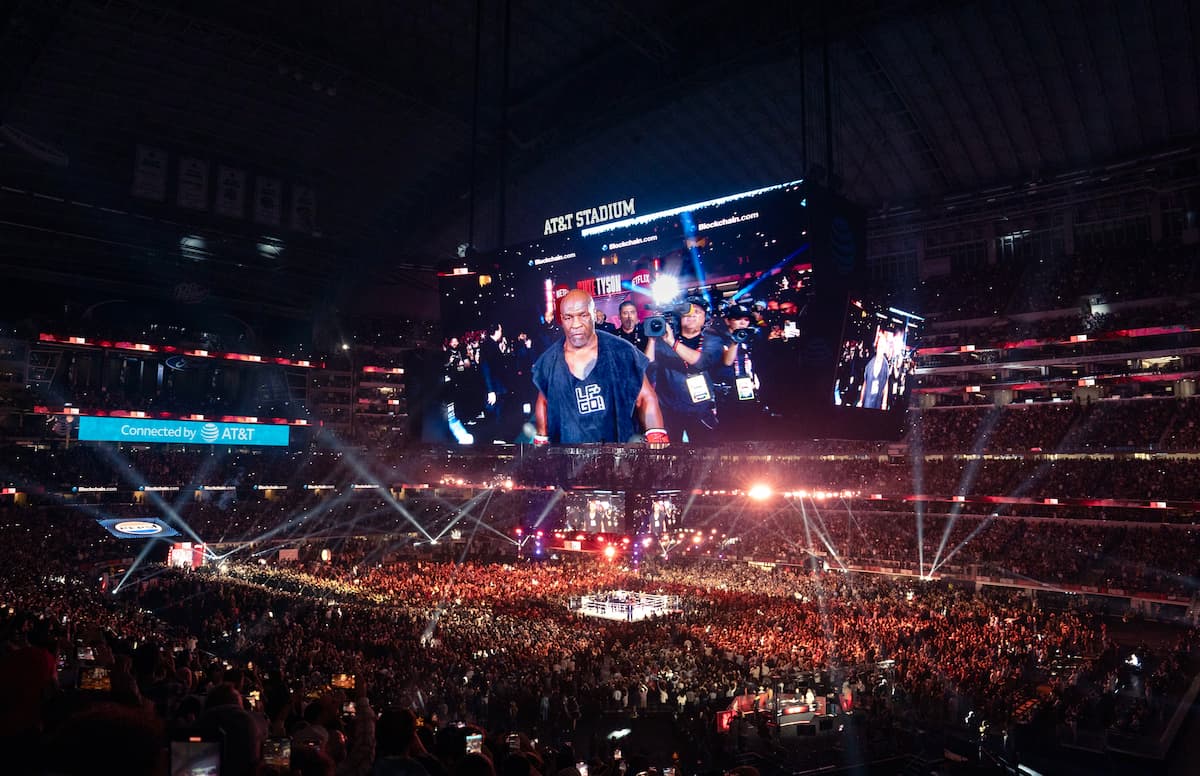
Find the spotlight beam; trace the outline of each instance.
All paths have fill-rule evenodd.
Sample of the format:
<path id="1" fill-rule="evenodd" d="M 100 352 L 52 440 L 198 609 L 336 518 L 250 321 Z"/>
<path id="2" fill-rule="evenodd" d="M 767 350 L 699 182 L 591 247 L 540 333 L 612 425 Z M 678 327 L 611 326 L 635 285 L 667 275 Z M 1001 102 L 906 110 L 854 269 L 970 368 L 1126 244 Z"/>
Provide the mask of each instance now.
<path id="1" fill-rule="evenodd" d="M 155 540 L 147 541 L 131 565 L 117 585 L 113 589 L 112 594 L 116 595 L 134 571 L 138 568 L 149 553 L 152 546 Z"/>
<path id="2" fill-rule="evenodd" d="M 826 594 L 825 587 L 819 576 L 813 576 L 816 586 L 816 597 L 819 619 L 827 641 L 831 646 L 836 643 L 833 635 L 833 631 L 826 602 Z M 806 539 L 810 552 L 810 558 L 815 562 L 815 555 L 812 551 L 812 542 L 808 514 L 802 499 L 799 506 L 803 521 Z"/>
<path id="3" fill-rule="evenodd" d="M 354 453 L 350 448 L 342 446 L 340 442 L 335 439 L 338 449 L 341 454 L 346 465 L 350 469 L 368 482 L 378 482 L 384 479 L 375 475 Z M 416 518 L 383 486 L 379 486 L 377 490 L 382 498 L 395 510 L 428 539 L 433 539 Z"/>
<path id="4" fill-rule="evenodd" d="M 450 588 L 456 580 L 458 570 L 464 564 L 474 537 L 474 532 L 471 537 L 465 544 L 463 550 L 455 564 L 453 573 L 450 580 L 450 585 L 446 585 L 444 597 L 436 606 L 433 611 L 422 636 L 423 640 L 431 637 L 446 607 L 446 602 Z M 489 501 L 492 490 L 489 488 Z M 475 501 L 478 497 L 471 499 Z"/>
<path id="5" fill-rule="evenodd" d="M 213 560 L 221 560 L 227 558 L 251 545 L 270 539 L 293 527 L 294 520 L 299 525 L 313 517 L 336 508 L 349 499 L 352 491 L 346 491 L 303 512 L 297 517 L 290 517 L 285 521 L 251 539 L 247 539 L 243 545 L 235 548 L 220 556 L 214 555 Z"/>
<path id="6" fill-rule="evenodd" d="M 687 523 L 687 518 L 696 499 L 697 491 L 702 489 L 707 477 L 711 470 L 712 465 L 711 461 L 706 461 L 703 469 L 696 478 L 693 483 L 693 488 L 680 512 L 679 519 L 679 523 L 681 526 Z"/>
<path id="7" fill-rule="evenodd" d="M 465 518 L 473 519 L 477 527 L 482 526 L 507 539 L 503 534 L 490 526 L 486 526 L 480 519 L 471 517 L 470 511 L 483 499 L 485 508 L 494 493 L 494 489 L 488 489 L 478 494 L 459 507 L 454 507 L 458 512 L 451 520 L 432 540 L 438 541 L 460 521 Z"/>
<path id="8" fill-rule="evenodd" d="M 809 243 L 805 242 L 799 248 L 787 255 L 768 270 L 762 273 L 750 283 L 737 292 L 730 301 L 736 301 L 745 296 L 749 295 L 754 288 L 761 282 L 766 279 L 776 275 L 795 258 L 809 249 Z"/>
<path id="9" fill-rule="evenodd" d="M 815 501 L 811 504 L 815 520 L 820 523 L 821 527 L 811 524 L 803 499 L 801 499 L 799 509 L 803 518 L 803 523 L 810 553 L 814 558 L 816 553 L 812 551 L 812 540 L 811 533 L 815 533 L 817 537 L 843 571 L 848 571 L 848 568 L 842 560 L 826 535 L 821 529 L 824 525 Z M 793 508 L 797 508 L 794 501 Z"/>
<path id="10" fill-rule="evenodd" d="M 436 536 L 431 537 L 430 542 L 442 541 L 442 537 L 446 535 L 463 517 L 468 517 L 470 513 L 481 500 L 492 498 L 492 489 L 488 488 L 484 491 L 480 491 L 461 504 L 451 504 L 443 498 L 438 497 L 438 501 L 456 512 L 455 515 Z"/>
<path id="11" fill-rule="evenodd" d="M 981 456 L 992 431 L 1000 419 L 1001 408 L 994 406 L 982 423 L 974 441 L 972 451 L 973 457 L 965 467 L 955 492 L 958 496 L 965 496 L 975 483 L 979 470 L 982 466 L 982 460 Z M 961 504 L 955 501 L 950 510 L 950 517 L 946 524 L 936 553 L 930 571 L 940 565 L 941 556 L 945 548 L 954 525 L 962 509 Z"/>
<path id="12" fill-rule="evenodd" d="M 923 412 L 917 412 L 914 416 L 912 442 L 909 449 L 913 479 L 913 493 L 923 493 L 924 460 L 922 436 L 922 425 Z M 924 502 L 916 501 L 914 511 L 917 542 L 918 566 L 918 576 L 924 576 L 924 519 L 925 511 Z"/>
<path id="13" fill-rule="evenodd" d="M 941 562 L 931 567 L 930 574 L 932 574 L 939 568 L 947 563 L 954 555 L 968 544 L 970 540 L 983 531 L 998 515 L 994 513 L 983 520 L 961 541 L 951 550 Z"/>
<path id="14" fill-rule="evenodd" d="M 132 464 L 106 446 L 98 446 L 97 448 L 120 477 L 135 488 L 145 486 L 146 480 L 138 471 L 133 468 Z M 181 529 L 197 543 L 203 544 L 204 542 L 192 527 L 154 491 L 143 491 L 145 497 L 156 507 L 161 510 L 168 522 Z M 125 463 L 123 467 L 118 464 Z"/>
<path id="15" fill-rule="evenodd" d="M 565 495 L 565 491 L 561 488 L 556 488 L 552 496 L 548 501 L 532 525 L 533 530 L 539 528 L 557 503 Z"/>

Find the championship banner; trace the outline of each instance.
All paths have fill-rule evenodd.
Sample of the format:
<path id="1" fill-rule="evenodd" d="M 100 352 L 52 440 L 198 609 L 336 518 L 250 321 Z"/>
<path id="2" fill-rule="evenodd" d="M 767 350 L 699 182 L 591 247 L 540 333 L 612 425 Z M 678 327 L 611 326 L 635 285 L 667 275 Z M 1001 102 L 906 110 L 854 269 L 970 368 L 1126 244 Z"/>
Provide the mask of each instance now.
<path id="1" fill-rule="evenodd" d="M 279 178 L 257 177 L 254 207 L 254 221 L 261 224 L 277 226 L 280 224 L 282 206 L 281 202 L 282 186 Z"/>
<path id="2" fill-rule="evenodd" d="M 293 185 L 291 201 L 291 228 L 307 234 L 312 234 L 315 230 L 315 191 L 313 187 L 301 185 Z"/>
<path id="3" fill-rule="evenodd" d="M 167 183 L 167 170 L 168 156 L 167 152 L 161 149 L 138 145 L 136 149 L 132 189 L 133 196 L 161 202 L 165 200 Z"/>
<path id="4" fill-rule="evenodd" d="M 209 163 L 204 160 L 188 157 L 181 157 L 179 168 L 178 193 L 177 203 L 179 207 L 192 210 L 203 211 L 208 210 L 208 191 Z"/>
<path id="5" fill-rule="evenodd" d="M 220 165 L 217 169 L 216 183 L 217 191 L 214 211 L 219 215 L 227 217 L 241 219 L 245 214 L 246 186 L 246 173 L 242 170 Z"/>
<path id="6" fill-rule="evenodd" d="M 226 444 L 276 446 L 288 446 L 290 430 L 286 425 L 253 424 L 141 419 L 110 417 L 80 416 L 77 439 L 81 441 L 106 441 L 175 444 L 194 444 L 217 445 Z"/>

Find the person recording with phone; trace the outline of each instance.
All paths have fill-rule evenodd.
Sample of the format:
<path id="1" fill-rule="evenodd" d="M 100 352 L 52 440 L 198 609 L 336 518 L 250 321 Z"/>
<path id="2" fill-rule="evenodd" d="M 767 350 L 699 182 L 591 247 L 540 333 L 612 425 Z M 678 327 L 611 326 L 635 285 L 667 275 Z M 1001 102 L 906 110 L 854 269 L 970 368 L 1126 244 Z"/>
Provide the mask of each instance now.
<path id="1" fill-rule="evenodd" d="M 650 446 L 667 446 L 669 439 L 664 429 L 657 395 L 646 374 L 649 359 L 628 343 L 613 335 L 596 330 L 595 307 L 592 297 L 583 290 L 575 289 L 564 295 L 559 302 L 558 311 L 564 334 L 560 342 L 550 346 L 538 359 L 533 368 L 533 381 L 539 392 L 534 407 L 535 430 L 534 444 L 627 442 L 641 430 Z"/>
<path id="2" fill-rule="evenodd" d="M 722 363 L 723 348 L 720 336 L 705 329 L 707 314 L 704 300 L 689 298 L 679 310 L 679 330 L 677 335 L 671 325 L 664 326 L 661 335 L 648 338 L 645 354 L 656 365 L 655 386 L 668 433 L 679 439 L 701 444 L 715 441 L 717 422 L 714 385 L 708 371 Z"/>

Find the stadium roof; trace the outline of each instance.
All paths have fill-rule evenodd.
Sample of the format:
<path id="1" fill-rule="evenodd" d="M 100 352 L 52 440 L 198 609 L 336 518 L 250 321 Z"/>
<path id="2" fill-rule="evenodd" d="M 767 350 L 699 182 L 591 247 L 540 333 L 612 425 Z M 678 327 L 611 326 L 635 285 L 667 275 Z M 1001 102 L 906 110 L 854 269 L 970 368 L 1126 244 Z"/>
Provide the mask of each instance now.
<path id="1" fill-rule="evenodd" d="M 849 197 L 872 208 L 913 204 L 1188 147 L 1200 136 L 1200 17 L 1189 0 L 935 2 L 931 0 L 843 0 L 837 3 L 589 0 L 434 1 L 258 0 L 254 1 L 16 0 L 0 9 L 0 194 L 0 264 L 39 282 L 89 272 L 118 288 L 140 270 L 159 283 L 195 282 L 197 261 L 211 274 L 256 272 L 277 291 L 280 308 L 302 309 L 319 289 L 348 283 L 345 275 L 406 284 L 470 239 L 482 249 L 537 236 L 546 216 L 633 196 L 644 211 L 829 170 Z M 219 173 L 244 172 L 242 215 L 225 217 L 213 211 Z M 204 210 L 191 209 L 177 184 L 193 158 L 207 171 Z M 138 147 L 165 152 L 166 192 L 155 202 L 156 180 Z M 264 181 L 279 210 L 255 221 Z M 316 217 L 310 222 L 291 205 L 312 191 Z"/>

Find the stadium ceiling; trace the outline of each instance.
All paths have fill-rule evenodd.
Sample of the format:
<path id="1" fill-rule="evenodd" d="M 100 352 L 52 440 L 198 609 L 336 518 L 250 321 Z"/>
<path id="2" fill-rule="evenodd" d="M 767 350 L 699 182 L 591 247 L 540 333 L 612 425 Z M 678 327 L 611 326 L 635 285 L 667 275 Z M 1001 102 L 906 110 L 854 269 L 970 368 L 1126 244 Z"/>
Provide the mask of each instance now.
<path id="1" fill-rule="evenodd" d="M 286 255 L 256 254 L 266 267 L 320 283 L 348 265 L 398 272 L 432 266 L 469 239 L 482 249 L 537 236 L 545 216 L 634 196 L 640 211 L 829 171 L 849 197 L 873 209 L 914 204 L 1188 147 L 1200 136 L 1200 8 L 1188 0 L 1006 0 L 963 2 L 842 0 L 836 3 L 594 0 L 423 0 L 278 0 L 185 2 L 181 0 L 10 0 L 0 10 L 0 157 L 0 184 L 28 196 L 3 219 L 34 229 L 63 228 L 45 209 L 59 205 L 80 221 L 73 230 L 125 256 L 145 242 L 143 223 L 119 224 L 121 214 L 152 217 L 164 243 L 196 223 L 217 246 L 258 232 L 249 201 L 242 221 L 183 211 L 176 206 L 175 169 L 185 157 L 207 162 L 211 187 L 220 165 L 247 172 L 247 199 L 260 177 L 315 190 L 315 224 L 290 234 L 287 192 L 280 220 Z M 171 169 L 165 201 L 154 208 L 130 194 L 139 145 L 164 150 Z"/>

